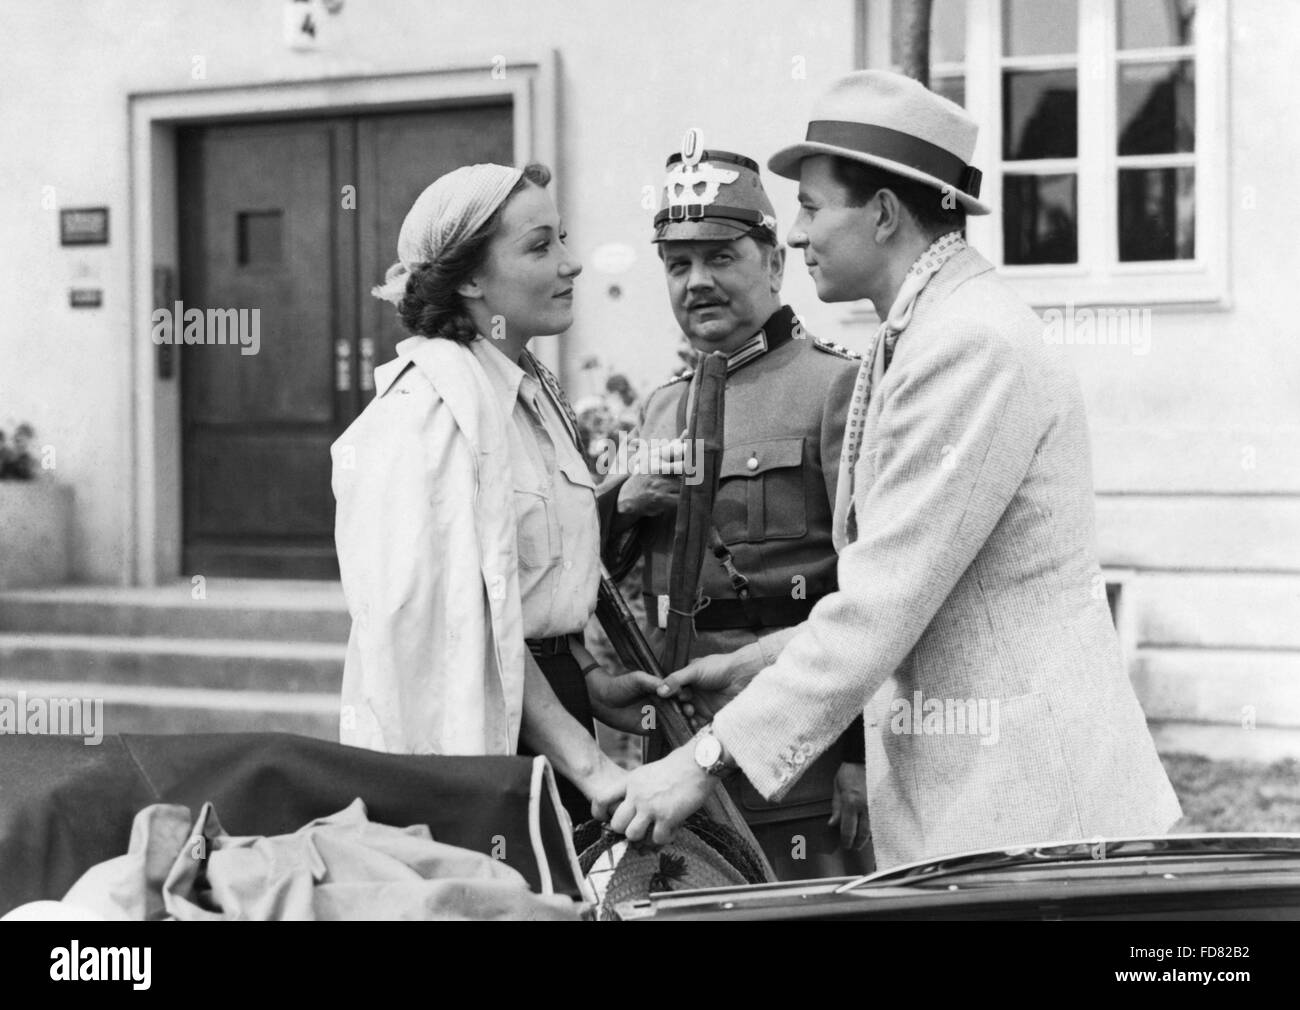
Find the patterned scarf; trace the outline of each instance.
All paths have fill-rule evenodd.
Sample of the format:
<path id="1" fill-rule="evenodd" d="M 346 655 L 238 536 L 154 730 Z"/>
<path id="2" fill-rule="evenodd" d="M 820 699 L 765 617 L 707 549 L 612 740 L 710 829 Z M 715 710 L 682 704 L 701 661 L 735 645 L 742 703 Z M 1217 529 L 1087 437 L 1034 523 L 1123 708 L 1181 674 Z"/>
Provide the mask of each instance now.
<path id="1" fill-rule="evenodd" d="M 556 376 L 529 350 L 525 349 L 524 353 L 528 356 L 536 374 L 541 380 L 543 387 L 565 421 L 572 441 L 585 462 L 587 458 L 586 450 L 581 441 L 579 421 Z"/>
<path id="2" fill-rule="evenodd" d="M 846 422 L 838 480 L 832 532 L 835 549 L 840 551 L 857 537 L 857 527 L 853 504 L 854 471 L 861 454 L 868 402 L 873 385 L 882 377 L 892 357 L 897 340 L 910 321 L 916 301 L 933 275 L 950 259 L 967 246 L 959 231 L 953 231 L 939 238 L 925 250 L 908 271 L 887 317 L 878 328 L 871 350 L 859 369 Z"/>

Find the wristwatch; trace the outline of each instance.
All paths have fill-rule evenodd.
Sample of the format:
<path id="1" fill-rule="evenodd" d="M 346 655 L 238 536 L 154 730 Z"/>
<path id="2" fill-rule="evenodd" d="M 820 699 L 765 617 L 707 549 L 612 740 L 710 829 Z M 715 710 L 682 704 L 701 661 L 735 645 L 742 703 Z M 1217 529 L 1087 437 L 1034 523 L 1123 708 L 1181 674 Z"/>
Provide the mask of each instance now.
<path id="1" fill-rule="evenodd" d="M 700 730 L 694 740 L 694 761 L 706 774 L 721 778 L 734 770 L 735 766 L 728 761 L 721 742 L 715 735 L 711 724 Z"/>

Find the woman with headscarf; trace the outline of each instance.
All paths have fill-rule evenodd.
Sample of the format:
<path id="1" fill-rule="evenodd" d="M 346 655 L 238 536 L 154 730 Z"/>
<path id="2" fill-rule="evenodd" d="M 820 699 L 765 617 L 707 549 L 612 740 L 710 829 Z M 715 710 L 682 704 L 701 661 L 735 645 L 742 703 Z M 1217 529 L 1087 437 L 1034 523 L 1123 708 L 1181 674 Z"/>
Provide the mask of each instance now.
<path id="1" fill-rule="evenodd" d="M 647 673 L 611 677 L 586 653 L 581 634 L 595 607 L 599 578 L 599 533 L 593 481 L 575 443 L 576 423 L 557 381 L 526 346 L 531 337 L 561 332 L 571 326 L 574 282 L 582 267 L 569 252 L 555 205 L 545 188 L 551 173 L 540 164 L 518 169 L 488 164 L 462 167 L 436 180 L 416 199 L 401 228 L 397 262 L 375 295 L 394 302 L 410 337 L 397 345 L 397 358 L 375 370 L 375 398 L 333 446 L 337 544 L 343 587 L 353 621 L 342 684 L 341 741 L 388 752 L 443 754 L 544 753 L 559 772 L 562 802 L 576 823 L 622 792 L 624 773 L 601 752 L 593 736 L 593 716 L 620 728 L 636 729 L 641 698 L 656 686 Z"/>

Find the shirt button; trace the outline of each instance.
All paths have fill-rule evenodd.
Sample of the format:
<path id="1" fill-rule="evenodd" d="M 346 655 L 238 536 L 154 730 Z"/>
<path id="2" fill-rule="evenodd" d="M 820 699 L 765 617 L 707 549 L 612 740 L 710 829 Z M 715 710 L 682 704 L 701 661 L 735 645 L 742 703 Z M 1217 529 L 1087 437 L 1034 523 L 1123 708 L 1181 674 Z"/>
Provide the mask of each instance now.
<path id="1" fill-rule="evenodd" d="M 566 571 L 572 569 L 572 562 L 566 559 L 563 563 L 563 567 Z"/>
<path id="2" fill-rule="evenodd" d="M 750 471 L 757 470 L 759 463 L 757 456 L 751 456 L 748 460 L 746 465 Z"/>

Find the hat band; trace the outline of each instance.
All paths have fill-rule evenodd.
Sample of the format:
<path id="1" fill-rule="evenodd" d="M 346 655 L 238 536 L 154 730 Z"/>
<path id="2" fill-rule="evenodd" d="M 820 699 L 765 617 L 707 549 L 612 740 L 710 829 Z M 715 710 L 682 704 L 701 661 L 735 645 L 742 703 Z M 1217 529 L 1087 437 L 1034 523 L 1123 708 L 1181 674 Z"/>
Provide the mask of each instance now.
<path id="1" fill-rule="evenodd" d="M 909 134 L 878 125 L 836 120 L 817 120 L 809 122 L 805 141 L 844 148 L 899 163 L 931 176 L 973 198 L 978 198 L 983 173 L 945 149 Z"/>

